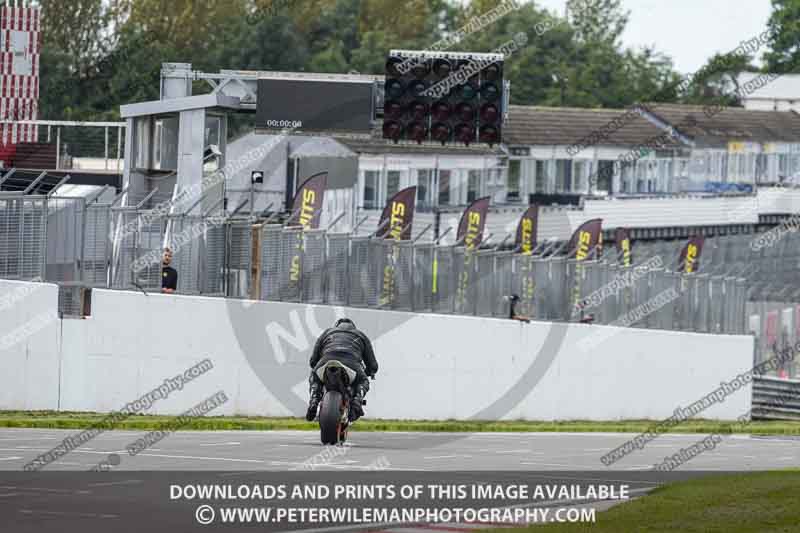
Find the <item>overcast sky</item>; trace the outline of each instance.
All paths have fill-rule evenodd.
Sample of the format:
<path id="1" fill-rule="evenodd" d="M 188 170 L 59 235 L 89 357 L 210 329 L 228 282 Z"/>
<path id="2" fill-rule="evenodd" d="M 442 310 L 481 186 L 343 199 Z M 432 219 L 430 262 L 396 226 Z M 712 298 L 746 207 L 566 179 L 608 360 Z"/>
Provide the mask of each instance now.
<path id="1" fill-rule="evenodd" d="M 764 32 L 771 10 L 771 0 L 621 0 L 624 7 L 630 11 L 630 18 L 622 41 L 625 46 L 655 45 L 658 50 L 672 57 L 676 70 L 685 74 L 697 70 L 716 52 L 726 53 L 736 48 L 741 42 Z M 553 10 L 563 17 L 566 0 L 535 0 L 536 5 Z M 757 55 L 759 65 L 762 48 Z"/>

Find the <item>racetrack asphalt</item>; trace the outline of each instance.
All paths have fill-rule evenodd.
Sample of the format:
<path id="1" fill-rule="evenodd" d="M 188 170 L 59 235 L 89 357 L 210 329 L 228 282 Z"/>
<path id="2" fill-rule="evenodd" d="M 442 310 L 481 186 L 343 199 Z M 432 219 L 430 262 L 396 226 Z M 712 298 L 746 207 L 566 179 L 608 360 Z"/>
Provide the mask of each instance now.
<path id="1" fill-rule="evenodd" d="M 171 434 L 135 456 L 130 456 L 126 447 L 147 433 L 134 431 L 108 431 L 46 466 L 44 470 L 85 471 L 115 453 L 121 461 L 112 470 L 141 471 L 171 470 L 176 471 L 234 471 L 307 469 L 312 464 L 314 470 L 371 470 L 376 469 L 433 471 L 496 470 L 530 471 L 549 470 L 645 470 L 708 436 L 703 434 L 663 435 L 608 467 L 601 464 L 600 457 L 637 435 L 616 433 L 479 433 L 357 432 L 357 424 L 346 445 L 339 449 L 321 446 L 317 432 L 293 431 L 184 431 Z M 800 437 L 727 435 L 711 450 L 704 451 L 682 467 L 686 469 L 731 471 L 790 468 L 800 466 Z M 0 433 L 0 470 L 22 470 L 24 464 L 60 444 L 64 438 L 78 434 L 80 430 L 1 428 Z"/>
<path id="2" fill-rule="evenodd" d="M 266 532 L 327 533 L 358 532 L 422 533 L 467 532 L 478 528 L 507 526 L 511 523 L 335 522 L 288 521 L 220 523 L 221 506 L 273 506 L 281 504 L 257 500 L 211 501 L 217 512 L 214 524 L 200 525 L 197 516 L 201 509 L 210 507 L 205 500 L 174 498 L 171 492 L 174 486 L 236 486 L 286 483 L 288 487 L 327 484 L 453 484 L 522 483 L 590 485 L 627 483 L 632 498 L 640 497 L 667 481 L 704 474 L 696 471 L 739 471 L 790 468 L 800 464 L 800 438 L 784 437 L 726 436 L 716 447 L 697 456 L 678 471 L 662 474 L 652 472 L 652 465 L 708 436 L 702 434 L 664 435 L 607 468 L 599 457 L 637 435 L 604 433 L 416 433 L 351 432 L 349 443 L 342 447 L 321 446 L 317 432 L 285 431 L 188 431 L 171 434 L 135 456 L 128 455 L 127 447 L 146 433 L 134 431 L 107 431 L 36 472 L 24 472 L 22 466 L 80 431 L 70 430 L 0 428 L 0 531 L 12 533 L 41 533 L 60 532 L 102 533 L 203 531 L 238 531 L 255 528 Z M 597 498 L 590 500 L 550 500 L 525 504 L 526 509 L 605 509 L 623 500 Z M 313 505 L 340 507 L 377 505 L 370 496 L 359 496 L 359 502 L 320 500 Z M 85 472 L 113 455 L 118 459 L 110 472 Z M 442 503 L 429 498 L 413 504 L 428 507 Z M 501 502 L 478 501 L 476 505 L 501 506 Z"/>

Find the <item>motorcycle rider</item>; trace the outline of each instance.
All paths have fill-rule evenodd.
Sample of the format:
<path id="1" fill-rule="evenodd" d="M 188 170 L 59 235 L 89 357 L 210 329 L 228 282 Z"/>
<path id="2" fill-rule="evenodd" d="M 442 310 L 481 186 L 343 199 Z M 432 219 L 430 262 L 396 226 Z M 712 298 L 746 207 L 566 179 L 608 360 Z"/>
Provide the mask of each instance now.
<path id="1" fill-rule="evenodd" d="M 351 422 L 364 415 L 362 403 L 369 388 L 368 376 L 373 378 L 379 369 L 370 340 L 364 333 L 357 329 L 353 321 L 347 318 L 343 318 L 336 321 L 333 327 L 326 330 L 321 334 L 316 343 L 309 362 L 312 370 L 309 379 L 309 405 L 306 417 L 307 421 L 312 421 L 316 416 L 318 406 L 323 394 L 323 383 L 316 374 L 316 370 L 331 360 L 337 360 L 356 372 L 357 376 L 353 385 L 354 395 L 350 403 L 350 415 Z"/>

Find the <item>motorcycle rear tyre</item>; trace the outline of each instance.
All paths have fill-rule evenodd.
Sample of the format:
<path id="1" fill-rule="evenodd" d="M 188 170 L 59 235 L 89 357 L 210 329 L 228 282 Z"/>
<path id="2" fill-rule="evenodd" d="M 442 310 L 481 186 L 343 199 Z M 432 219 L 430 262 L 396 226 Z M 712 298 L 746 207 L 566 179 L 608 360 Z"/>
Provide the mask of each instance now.
<path id="1" fill-rule="evenodd" d="M 319 413 L 319 420 L 322 444 L 336 445 L 339 440 L 341 417 L 342 395 L 336 391 L 327 391 L 324 396 L 321 405 Z"/>

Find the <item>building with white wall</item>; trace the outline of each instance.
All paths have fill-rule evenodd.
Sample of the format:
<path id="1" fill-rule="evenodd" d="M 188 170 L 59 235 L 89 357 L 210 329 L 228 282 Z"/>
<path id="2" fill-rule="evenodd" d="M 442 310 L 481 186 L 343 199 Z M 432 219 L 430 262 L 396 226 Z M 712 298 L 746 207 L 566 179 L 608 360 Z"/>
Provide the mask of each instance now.
<path id="1" fill-rule="evenodd" d="M 763 184 L 796 181 L 800 172 L 800 115 L 794 112 L 752 110 L 738 107 L 723 107 L 665 104 L 648 104 L 649 117 L 663 124 L 662 129 L 675 128 L 687 142 L 690 148 L 690 156 L 687 169 L 683 172 L 689 178 L 683 185 L 683 191 L 709 190 L 709 185 L 720 184 L 746 184 L 752 186 Z"/>
<path id="2" fill-rule="evenodd" d="M 800 170 L 800 115 L 793 113 L 667 104 L 648 104 L 640 110 L 564 108 L 512 105 L 502 147 L 396 144 L 379 139 L 291 137 L 289 150 L 275 149 L 274 158 L 262 163 L 273 175 L 262 186 L 272 190 L 282 189 L 286 181 L 286 158 L 328 156 L 356 158 L 357 166 L 347 188 L 329 188 L 322 224 L 344 211 L 348 215 L 334 228 L 346 232 L 365 216 L 369 217 L 361 230 L 372 231 L 389 196 L 406 187 L 417 186 L 417 228 L 434 223 L 433 211 L 441 211 L 440 229 L 457 225 L 461 209 L 477 197 L 491 196 L 494 214 L 489 220 L 490 230 L 501 237 L 512 231 L 521 211 L 532 201 L 545 205 L 569 203 L 586 206 L 593 199 L 681 193 L 747 191 L 759 184 L 785 182 Z M 719 220 L 704 213 L 710 202 L 689 201 L 690 209 L 709 224 L 743 223 L 724 216 Z M 264 143 L 267 136 L 252 135 L 230 143 L 227 159 L 234 160 L 242 145 Z M 665 211 L 652 221 L 662 226 L 682 225 L 684 221 Z M 621 225 L 641 219 L 632 215 L 632 202 L 627 201 L 623 210 L 630 215 L 619 220 Z M 646 199 L 640 207 L 646 218 L 654 214 Z M 671 202 L 657 202 L 659 213 Z M 544 229 L 550 211 L 542 211 Z M 606 131 L 593 142 L 592 133 Z M 295 184 L 309 176 L 296 175 Z M 623 209 L 623 204 L 613 203 L 613 209 Z M 688 199 L 675 198 L 676 205 Z"/>
<path id="3" fill-rule="evenodd" d="M 404 187 L 417 186 L 417 210 L 429 214 L 435 209 L 454 209 L 482 196 L 497 194 L 497 201 L 502 201 L 505 184 L 506 159 L 501 148 L 449 146 L 442 147 L 407 144 L 395 144 L 379 139 L 330 138 L 306 136 L 288 136 L 281 143 L 232 177 L 228 186 L 228 196 L 233 198 L 232 190 L 241 197 L 245 196 L 251 170 L 263 170 L 265 174 L 264 183 L 256 186 L 255 202 L 258 210 L 266 208 L 266 201 L 275 201 L 275 195 L 267 193 L 285 189 L 287 181 L 287 165 L 294 170 L 293 183 L 298 184 L 310 176 L 304 170 L 306 161 L 312 158 L 356 159 L 351 180 L 340 179 L 338 184 L 329 183 L 321 222 L 323 226 L 343 212 L 347 214 L 335 227 L 335 231 L 347 231 L 365 216 L 377 218 L 389 198 Z M 249 134 L 228 143 L 228 161 L 234 161 L 261 145 L 267 144 L 276 136 Z M 239 205 L 237 200 L 229 205 Z"/>
<path id="4" fill-rule="evenodd" d="M 503 136 L 510 153 L 506 201 L 527 203 L 529 195 L 603 195 L 627 193 L 663 193 L 680 192 L 680 178 L 687 177 L 686 170 L 690 148 L 678 139 L 663 135 L 663 131 L 642 113 L 621 109 L 598 109 L 526 106 L 511 106 L 509 123 Z M 659 149 L 642 152 L 640 148 L 663 138 L 664 143 Z M 596 132 L 605 132 L 594 142 L 588 140 Z M 619 164 L 627 158 L 628 162 Z"/>
<path id="5" fill-rule="evenodd" d="M 744 92 L 740 97 L 742 103 L 746 109 L 766 111 L 791 111 L 800 112 L 800 74 L 783 74 L 761 87 L 749 92 Z M 736 82 L 739 87 L 743 87 L 763 74 L 746 72 L 737 77 Z"/>
<path id="6" fill-rule="evenodd" d="M 509 125 L 504 139 L 510 153 L 506 202 L 524 201 L 530 195 L 596 195 L 653 194 L 730 190 L 749 190 L 757 184 L 785 182 L 800 172 L 800 115 L 794 112 L 761 111 L 734 107 L 717 107 L 651 103 L 636 110 L 614 109 L 554 108 L 511 105 Z"/>
<path id="7" fill-rule="evenodd" d="M 417 186 L 417 206 L 421 210 L 465 205 L 478 198 L 495 193 L 505 185 L 505 160 L 502 148 L 468 147 L 449 145 L 443 147 L 406 144 L 395 144 L 378 139 L 361 140 L 349 139 L 337 139 L 359 156 L 359 173 L 356 197 L 358 208 L 363 210 L 382 209 L 388 198 L 405 187 Z"/>

